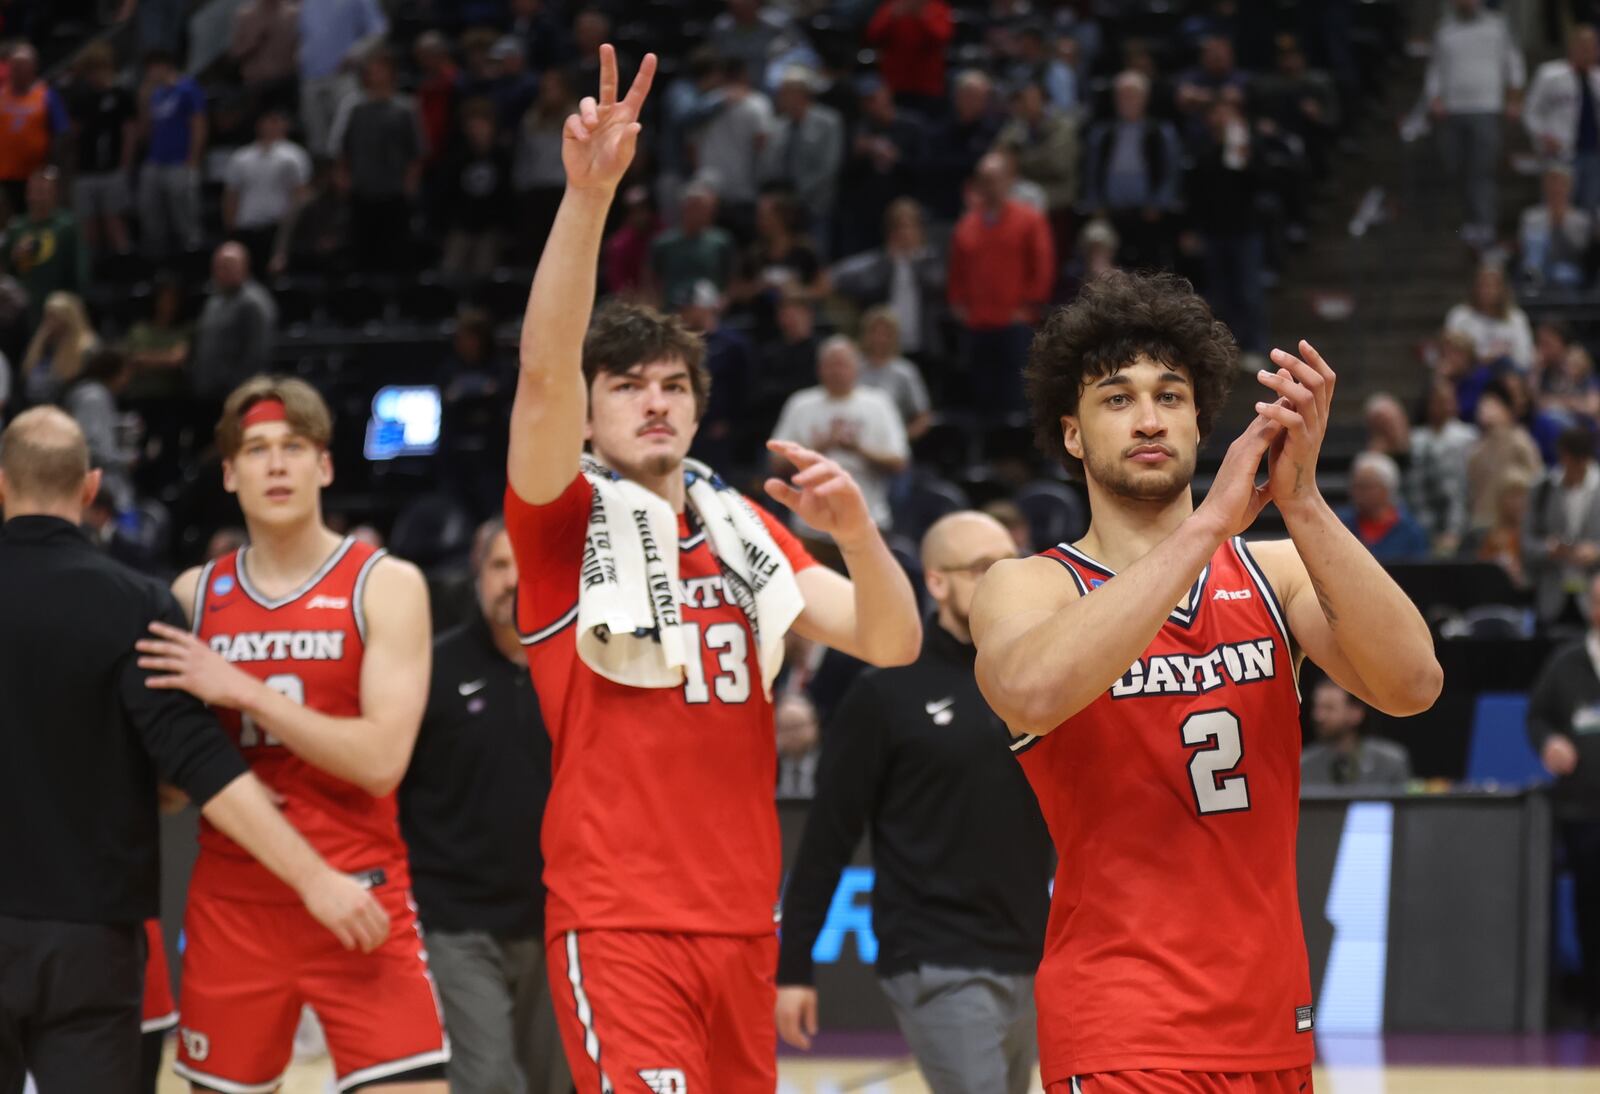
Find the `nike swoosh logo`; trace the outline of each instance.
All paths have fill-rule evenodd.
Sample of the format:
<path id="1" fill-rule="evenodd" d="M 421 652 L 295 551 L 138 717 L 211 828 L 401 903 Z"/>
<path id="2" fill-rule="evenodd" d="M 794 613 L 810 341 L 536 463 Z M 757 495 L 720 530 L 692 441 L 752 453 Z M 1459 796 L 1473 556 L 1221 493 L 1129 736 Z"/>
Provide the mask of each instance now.
<path id="1" fill-rule="evenodd" d="M 472 695 L 486 687 L 487 681 L 481 679 L 477 681 L 458 684 L 458 691 L 460 695 L 464 697 Z"/>
<path id="2" fill-rule="evenodd" d="M 925 710 L 927 714 L 932 715 L 938 714 L 953 705 L 953 698 L 949 698 L 942 701 L 932 702 L 925 703 Z"/>

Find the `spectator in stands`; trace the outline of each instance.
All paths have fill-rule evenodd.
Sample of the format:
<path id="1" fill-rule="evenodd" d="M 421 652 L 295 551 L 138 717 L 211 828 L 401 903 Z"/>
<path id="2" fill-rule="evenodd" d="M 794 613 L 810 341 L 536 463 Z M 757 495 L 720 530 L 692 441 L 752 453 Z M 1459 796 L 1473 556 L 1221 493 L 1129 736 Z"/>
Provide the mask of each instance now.
<path id="1" fill-rule="evenodd" d="M 918 359 L 937 359 L 941 353 L 940 323 L 945 293 L 946 264 L 944 256 L 927 239 L 922 208 L 908 196 L 892 202 L 884 216 L 884 237 L 882 245 L 846 258 L 834 266 L 827 277 L 832 290 L 859 308 L 887 305 L 896 316 L 902 352 Z"/>
<path id="2" fill-rule="evenodd" d="M 251 277 L 250 255 L 242 245 L 230 242 L 219 246 L 212 261 L 212 293 L 206 300 L 197 323 L 190 371 L 193 392 L 200 405 L 200 420 L 208 427 L 216 419 L 216 411 L 231 390 L 250 376 L 270 371 L 277 314 L 276 304 L 266 289 Z"/>
<path id="3" fill-rule="evenodd" d="M 805 387 L 814 379 L 821 342 L 816 330 L 816 299 L 798 286 L 790 286 L 781 293 L 777 311 L 777 337 L 761 346 L 756 358 L 758 369 L 754 385 L 753 416 L 760 432 L 769 433 L 790 396 Z"/>
<path id="4" fill-rule="evenodd" d="M 1015 53 L 1006 66 L 1005 82 L 1015 90 L 1032 83 L 1038 85 L 1042 92 L 1046 108 L 1052 114 L 1075 114 L 1079 106 L 1078 79 L 1075 70 L 1061 54 L 1044 26 L 1036 22 L 1022 24 L 1014 39 Z"/>
<path id="5" fill-rule="evenodd" d="M 716 225 L 717 196 L 715 190 L 706 183 L 691 183 L 683 192 L 678 227 L 664 232 L 657 237 L 651 248 L 651 271 L 662 301 L 671 309 L 682 306 L 695 283 L 702 280 L 710 281 L 720 293 L 727 290 L 733 277 L 736 261 L 735 244 L 730 234 Z"/>
<path id="6" fill-rule="evenodd" d="M 300 113 L 308 148 L 313 156 L 339 156 L 339 148 L 333 141 L 333 127 L 346 99 L 357 92 L 356 70 L 370 49 L 376 46 L 388 32 L 389 24 L 378 0 L 301 0 L 299 26 Z"/>
<path id="7" fill-rule="evenodd" d="M 1556 780 L 1552 797 L 1567 864 L 1574 881 L 1577 928 L 1581 956 L 1583 1001 L 1589 1026 L 1600 1020 L 1600 731 L 1596 712 L 1600 709 L 1600 580 L 1598 576 L 1587 586 L 1587 635 L 1556 649 L 1529 691 L 1527 737 L 1547 770 Z"/>
<path id="8" fill-rule="evenodd" d="M 883 216 L 892 200 L 915 190 L 926 154 L 926 129 L 917 116 L 897 107 L 888 85 L 875 75 L 864 77 L 859 84 L 859 110 L 850 139 L 850 149 L 843 168 L 842 185 L 849 198 L 840 214 L 839 246 L 846 255 L 869 248 L 879 234 Z"/>
<path id="9" fill-rule="evenodd" d="M 1367 433 L 1365 450 L 1382 453 L 1403 464 L 1409 461 L 1411 448 L 1410 427 L 1405 411 L 1398 399 L 1386 392 L 1378 392 L 1369 397 L 1364 405 L 1363 416 Z"/>
<path id="10" fill-rule="evenodd" d="M 411 261 L 413 203 L 420 186 L 424 142 L 414 101 L 397 93 L 394 59 L 384 50 L 374 51 L 362 67 L 363 95 L 346 101 L 331 138 L 340 155 L 342 173 L 348 178 L 351 203 L 351 227 L 355 261 L 361 270 L 394 273 L 408 269 Z"/>
<path id="11" fill-rule="evenodd" d="M 1106 219 L 1096 218 L 1088 221 L 1079 232 L 1071 257 L 1063 271 L 1063 278 L 1059 296 L 1066 303 L 1075 299 L 1089 281 L 1107 271 L 1118 267 L 1116 258 L 1120 245 L 1120 240 L 1114 227 Z"/>
<path id="12" fill-rule="evenodd" d="M 1455 553 L 1468 529 L 1468 505 L 1467 458 L 1478 437 L 1476 428 L 1459 418 L 1455 386 L 1443 379 L 1435 379 L 1428 386 L 1419 420 L 1410 431 L 1410 460 L 1406 472 L 1406 498 L 1412 513 L 1432 539 L 1436 553 L 1447 556 Z"/>
<path id="13" fill-rule="evenodd" d="M 488 96 L 496 106 L 498 127 L 509 131 L 517 124 L 539 94 L 539 79 L 527 67 L 525 45 L 515 36 L 505 35 L 500 37 L 490 46 L 488 54 L 493 80 Z"/>
<path id="14" fill-rule="evenodd" d="M 31 45 L 21 42 L 10 51 L 5 82 L 0 83 L 0 117 L 6 118 L 7 138 L 0 142 L 0 196 L 4 199 L 7 215 L 15 216 L 24 209 L 29 178 L 60 157 L 57 143 L 69 130 L 70 120 L 64 105 L 53 89 L 38 76 L 38 55 Z"/>
<path id="15" fill-rule="evenodd" d="M 1076 119 L 1053 105 L 1047 98 L 1041 83 L 1029 82 L 1017 86 L 1011 96 L 1011 117 L 997 135 L 997 142 L 1014 153 L 1019 175 L 1042 188 L 1056 252 L 1060 256 L 1070 255 L 1073 242 L 1074 207 L 1078 194 L 1078 165 L 1079 151 Z"/>
<path id="16" fill-rule="evenodd" d="M 1547 367 L 1536 372 L 1532 379 L 1539 407 L 1544 414 L 1570 424 L 1585 423 L 1592 426 L 1600 423 L 1600 379 L 1596 375 L 1595 363 L 1589 351 L 1582 345 L 1572 344 L 1564 347 L 1560 356 Z"/>
<path id="17" fill-rule="evenodd" d="M 1319 680 L 1313 692 L 1311 717 L 1316 739 L 1301 754 L 1301 782 L 1304 787 L 1357 787 L 1375 789 L 1402 790 L 1413 775 L 1409 755 L 1403 745 L 1362 733 L 1367 711 L 1365 705 L 1330 678 Z"/>
<path id="18" fill-rule="evenodd" d="M 1119 264 L 1127 268 L 1167 266 L 1171 250 L 1166 218 L 1179 206 L 1182 155 L 1175 129 L 1168 122 L 1149 118 L 1150 79 L 1142 73 L 1128 69 L 1117 76 L 1113 86 L 1116 119 L 1097 123 L 1089 133 L 1082 205 L 1087 213 L 1109 219 L 1120 237 Z"/>
<path id="19" fill-rule="evenodd" d="M 287 269 L 289 245 L 295 217 L 311 196 L 312 163 L 304 149 L 287 139 L 289 116 L 281 107 L 268 107 L 257 120 L 255 142 L 232 153 L 225 170 L 222 213 L 225 232 L 245 245 L 254 265 L 275 275 Z"/>
<path id="20" fill-rule="evenodd" d="M 15 278 L 27 295 L 27 313 L 30 326 L 38 323 L 48 297 L 57 292 L 83 293 L 88 285 L 87 252 L 80 238 L 77 220 L 71 213 L 59 207 L 59 175 L 54 167 L 37 170 L 28 183 L 26 208 L 23 213 L 11 221 L 0 241 L 0 267 Z"/>
<path id="21" fill-rule="evenodd" d="M 533 70 L 540 73 L 558 65 L 560 61 L 571 54 L 567 30 L 555 10 L 561 5 L 545 0 L 509 0 L 508 31 L 523 40 L 527 48 L 527 60 Z"/>
<path id="22" fill-rule="evenodd" d="M 1258 202 L 1265 183 L 1262 151 L 1240 107 L 1224 95 L 1205 110 L 1206 135 L 1197 142 L 1188 182 L 1191 227 L 1199 235 L 1205 263 L 1205 295 L 1218 319 L 1228 326 L 1245 355 L 1264 355 L 1268 347 L 1265 305 L 1265 242 Z"/>
<path id="23" fill-rule="evenodd" d="M 1439 125 L 1440 150 L 1446 173 L 1462 182 L 1465 213 L 1461 239 L 1481 249 L 1493 243 L 1498 212 L 1497 175 L 1501 165 L 1502 127 L 1506 116 L 1518 117 L 1525 73 L 1523 59 L 1501 12 L 1484 10 L 1481 0 L 1451 0 L 1451 10 L 1444 15 L 1436 32 L 1423 90 L 1430 112 Z"/>
<path id="24" fill-rule="evenodd" d="M 687 327 L 701 335 L 705 345 L 705 366 L 711 378 L 711 388 L 692 446 L 692 454 L 728 476 L 736 466 L 742 466 L 750 454 L 744 438 L 750 389 L 754 374 L 754 361 L 750 343 L 742 333 L 724 327 L 720 321 L 724 303 L 722 296 L 711 282 L 702 280 L 694 284 L 679 314 Z"/>
<path id="25" fill-rule="evenodd" d="M 635 184 L 622 194 L 623 224 L 603 243 L 601 263 L 605 292 L 635 300 L 645 300 L 651 296 L 650 263 L 651 247 L 661 228 L 648 186 Z"/>
<path id="26" fill-rule="evenodd" d="M 1017 167 L 1017 155 L 1015 149 L 1008 144 L 997 143 L 990 153 L 999 165 L 1004 175 L 1002 191 L 1008 198 L 1023 204 L 1044 216 L 1048 211 L 1048 201 L 1044 188 L 1031 180 L 1020 176 Z M 972 201 L 970 193 L 967 200 Z"/>
<path id="27" fill-rule="evenodd" d="M 1174 100 L 1180 116 L 1187 118 L 1186 132 L 1193 136 L 1200 136 L 1208 127 L 1208 115 L 1217 102 L 1226 101 L 1241 105 L 1249 90 L 1249 78 L 1236 67 L 1233 43 L 1225 34 L 1209 33 L 1200 40 L 1199 65 L 1184 72 L 1178 79 Z"/>
<path id="28" fill-rule="evenodd" d="M 115 55 L 108 43 L 101 41 L 87 46 L 74 63 L 75 82 L 67 104 L 72 121 L 74 154 L 73 207 L 89 251 L 107 248 L 120 255 L 131 249 L 125 216 L 131 204 L 129 186 L 137 140 L 137 106 L 132 92 L 116 83 Z"/>
<path id="29" fill-rule="evenodd" d="M 1545 464 L 1552 465 L 1556 462 L 1556 439 L 1567 423 L 1563 415 L 1548 413 L 1540 408 L 1535 401 L 1528 374 L 1506 367 L 1492 380 L 1492 387 L 1500 391 L 1516 422 L 1526 430 L 1533 440 Z"/>
<path id="30" fill-rule="evenodd" d="M 524 257 L 536 260 L 542 250 L 558 209 L 565 186 L 565 174 L 561 157 L 562 129 L 566 117 L 578 108 L 570 89 L 570 78 L 564 70 L 552 67 L 541 74 L 538 97 L 523 116 L 516 135 L 512 175 L 517 211 L 516 238 Z"/>
<path id="31" fill-rule="evenodd" d="M 180 433 L 187 423 L 188 381 L 185 371 L 193 329 L 183 316 L 184 298 L 181 286 L 171 275 L 160 275 L 154 283 L 150 300 L 150 315 L 135 322 L 119 346 L 131 365 L 131 376 L 122 397 L 129 409 L 137 412 L 144 424 L 147 455 L 146 464 L 164 476 L 175 476 L 180 470 Z"/>
<path id="32" fill-rule="evenodd" d="M 499 263 L 501 243 L 511 216 L 511 157 L 498 137 L 497 113 L 491 101 L 478 98 L 466 104 L 462 112 L 462 133 L 458 148 L 445 168 L 444 204 L 446 233 L 441 268 L 447 276 L 470 279 L 486 279 Z"/>
<path id="33" fill-rule="evenodd" d="M 909 450 L 905 430 L 892 400 L 882 392 L 860 384 L 861 358 L 858 347 L 846 336 L 836 334 L 823 342 L 817 354 L 816 368 L 819 385 L 796 392 L 785 404 L 772 438 L 800 443 L 835 461 L 851 475 L 859 485 L 871 517 L 881 530 L 890 526 L 889 491 L 891 480 L 908 466 Z M 795 518 L 796 532 L 815 544 L 832 544 L 824 535 Z M 774 454 L 774 473 L 782 475 L 791 470 Z"/>
<path id="34" fill-rule="evenodd" d="M 26 404 L 33 405 L 57 401 L 68 386 L 78 378 L 88 357 L 99 345 L 99 339 L 92 326 L 81 298 L 69 292 L 52 292 L 45 300 L 42 315 L 22 362 L 20 385 Z"/>
<path id="35" fill-rule="evenodd" d="M 777 300 L 786 286 L 797 286 L 809 294 L 821 295 L 825 284 L 824 271 L 813 246 L 801 231 L 799 223 L 803 213 L 792 196 L 782 191 L 770 191 L 761 195 L 756 207 L 755 223 L 756 237 L 741 257 L 736 276 L 729 288 L 730 298 L 753 312 L 758 334 L 765 337 L 774 329 Z"/>
<path id="36" fill-rule="evenodd" d="M 1303 144 L 1313 172 L 1320 175 L 1327 169 L 1334 136 L 1341 123 L 1341 105 L 1334 81 L 1326 71 L 1310 68 L 1300 41 L 1292 34 L 1282 34 L 1276 39 L 1276 70 L 1251 82 L 1250 97 L 1254 113 L 1280 131 L 1298 137 Z"/>
<path id="37" fill-rule="evenodd" d="M 1574 172 L 1576 204 L 1588 212 L 1600 205 L 1600 117 L 1597 113 L 1600 91 L 1600 36 L 1593 25 L 1579 24 L 1569 31 L 1567 57 L 1544 62 L 1536 71 L 1530 83 L 1523 111 L 1523 123 L 1534 146 L 1549 166 L 1567 166 Z"/>
<path id="38" fill-rule="evenodd" d="M 426 147 L 425 161 L 429 169 L 437 164 L 449 149 L 450 134 L 454 125 L 461 73 L 453 58 L 448 40 L 438 30 L 428 30 L 418 36 L 413 46 L 413 57 L 418 71 L 416 101 Z"/>
<path id="39" fill-rule="evenodd" d="M 1585 426 L 1574 426 L 1561 433 L 1557 441 L 1558 465 L 1537 482 L 1530 500 L 1524 537 L 1529 580 L 1534 585 L 1534 607 L 1544 623 L 1574 623 L 1582 620 L 1582 599 L 1591 577 L 1600 567 L 1600 465 L 1595 460 L 1595 434 Z"/>
<path id="40" fill-rule="evenodd" d="M 1340 520 L 1381 562 L 1426 559 L 1431 552 L 1427 534 L 1405 509 L 1401 501 L 1401 477 L 1399 467 L 1393 458 L 1380 452 L 1366 451 L 1358 455 L 1352 463 L 1349 489 L 1351 504 L 1339 511 Z"/>
<path id="41" fill-rule="evenodd" d="M 1002 498 L 989 503 L 982 508 L 983 513 L 994 518 L 1007 530 L 1016 546 L 1019 557 L 1026 557 L 1034 553 L 1031 525 L 1025 513 L 1013 500 Z"/>
<path id="42" fill-rule="evenodd" d="M 1500 566 L 1518 590 L 1528 588 L 1525 529 L 1533 478 L 1526 471 L 1513 467 L 1503 472 L 1496 481 L 1496 510 L 1493 523 L 1489 527 L 1470 530 L 1463 540 L 1460 552 L 1461 557 Z"/>
<path id="43" fill-rule="evenodd" d="M 572 21 L 573 52 L 564 62 L 571 87 L 592 88 L 598 86 L 599 70 L 598 54 L 601 44 L 611 42 L 612 20 L 606 12 L 595 7 L 588 7 L 578 11 Z M 619 49 L 617 59 L 619 70 L 625 74 L 634 69 L 634 63 Z"/>
<path id="44" fill-rule="evenodd" d="M 721 82 L 703 97 L 698 114 L 704 117 L 693 138 L 698 168 L 697 177 L 713 186 L 718 194 L 723 222 L 744 238 L 753 222 L 759 189 L 759 156 L 773 124 L 773 106 L 766 95 L 752 86 L 749 67 L 742 59 L 732 58 L 721 61 Z"/>
<path id="45" fill-rule="evenodd" d="M 292 110 L 297 100 L 297 61 L 300 49 L 301 0 L 246 0 L 234 11 L 228 52 L 254 105 Z"/>
<path id="46" fill-rule="evenodd" d="M 766 5 L 757 0 L 727 0 L 726 11 L 713 18 L 708 36 L 709 45 L 719 57 L 736 60 L 743 64 L 751 82 L 757 84 L 764 80 L 766 67 L 776 48 L 787 36 L 786 21 L 775 5 Z"/>
<path id="47" fill-rule="evenodd" d="M 891 307 L 881 305 L 870 310 L 862 317 L 860 339 L 862 363 L 860 384 L 881 391 L 890 397 L 901 416 L 908 440 L 915 441 L 927 431 L 932 421 L 931 400 L 922 376 L 916 365 L 900 355 L 900 335 L 898 318 Z"/>
<path id="48" fill-rule="evenodd" d="M 91 467 L 102 470 L 102 488 L 110 493 L 116 509 L 125 511 L 135 503 L 131 474 L 137 456 L 121 440 L 121 413 L 117 404 L 131 377 L 131 366 L 125 355 L 113 348 L 97 348 L 87 356 L 81 373 L 66 391 L 62 399 L 63 407 L 78 423 L 88 444 Z"/>
<path id="49" fill-rule="evenodd" d="M 1532 330 L 1526 314 L 1516 303 L 1508 285 L 1503 271 L 1497 264 L 1485 263 L 1478 268 L 1469 300 L 1452 307 L 1445 317 L 1445 331 L 1457 331 L 1472 337 L 1477 359 L 1481 362 L 1492 362 L 1500 358 L 1506 358 L 1519 369 L 1526 370 L 1531 367 L 1533 356 Z"/>
<path id="50" fill-rule="evenodd" d="M 200 168 L 206 148 L 208 131 L 205 93 L 193 79 L 183 74 L 172 54 L 157 50 L 145 56 L 145 78 L 141 91 L 141 128 L 146 150 L 139 181 L 139 211 L 142 248 L 147 256 L 158 261 L 177 251 L 192 252 L 201 246 L 200 197 Z"/>
<path id="51" fill-rule="evenodd" d="M 1521 215 L 1518 235 L 1519 269 L 1524 279 L 1533 286 L 1578 287 L 1586 281 L 1586 261 L 1593 242 L 1594 231 L 1591 213 L 1572 206 L 1573 180 L 1571 170 L 1563 164 L 1546 167 L 1543 177 L 1543 203 L 1525 209 Z"/>
<path id="52" fill-rule="evenodd" d="M 943 114 L 946 100 L 945 75 L 948 47 L 954 33 L 951 8 L 944 0 L 882 0 L 868 22 L 864 34 L 864 41 L 877 52 L 880 75 L 900 107 L 917 112 L 930 119 Z"/>
<path id="53" fill-rule="evenodd" d="M 937 220 L 953 221 L 964 212 L 965 189 L 980 160 L 993 146 L 1002 121 L 994 112 L 992 81 L 983 71 L 969 68 L 958 75 L 952 93 L 949 115 L 934 131 L 929 142 L 930 150 L 926 184 L 920 191 L 925 204 Z"/>
<path id="54" fill-rule="evenodd" d="M 187 21 L 191 6 L 188 0 L 124 0 L 118 15 L 118 21 L 133 21 L 135 47 L 141 54 L 157 48 L 178 55 L 182 49 Z"/>
<path id="55" fill-rule="evenodd" d="M 1498 508 L 1498 491 L 1503 474 L 1508 471 L 1522 472 L 1532 481 L 1543 474 L 1543 463 L 1536 444 L 1528 433 L 1515 419 L 1504 390 L 1495 385 L 1484 389 L 1477 399 L 1476 418 L 1480 435 L 1468 455 L 1467 467 L 1470 528 L 1485 528 L 1493 524 Z"/>
<path id="56" fill-rule="evenodd" d="M 290 268 L 330 274 L 343 273 L 348 268 L 351 234 L 351 210 L 340 183 L 337 165 L 328 160 L 314 161 L 310 199 L 303 207 L 292 228 L 290 243 Z"/>
<path id="57" fill-rule="evenodd" d="M 974 185 L 975 201 L 958 223 L 952 238 L 947 277 L 950 308 L 965 337 L 964 356 L 977 407 L 992 414 L 1006 414 L 1022 408 L 1021 372 L 1031 337 L 1031 328 L 1053 291 L 1056 264 L 1048 224 L 1039 213 L 1007 197 L 1008 171 L 995 153 L 980 161 Z"/>
<path id="58" fill-rule="evenodd" d="M 824 246 L 831 237 L 839 177 L 844 155 L 844 124 L 837 110 L 813 100 L 817 77 L 811 70 L 793 65 L 783 71 L 777 91 L 777 115 L 771 135 L 763 149 L 763 179 L 780 184 L 792 191 L 806 210 L 812 237 Z"/>

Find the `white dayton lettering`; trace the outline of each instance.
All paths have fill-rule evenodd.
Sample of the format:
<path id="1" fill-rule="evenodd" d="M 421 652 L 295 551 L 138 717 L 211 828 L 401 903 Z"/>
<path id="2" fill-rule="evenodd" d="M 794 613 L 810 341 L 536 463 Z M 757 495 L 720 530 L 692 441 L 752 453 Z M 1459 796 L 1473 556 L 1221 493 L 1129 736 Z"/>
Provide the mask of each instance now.
<path id="1" fill-rule="evenodd" d="M 1274 641 L 1271 637 L 1251 641 L 1221 645 L 1203 655 L 1167 654 L 1140 658 L 1111 688 L 1111 697 L 1119 699 L 1150 695 L 1203 694 L 1228 683 L 1244 684 L 1275 677 Z"/>
<path id="2" fill-rule="evenodd" d="M 723 606 L 723 578 L 719 575 L 681 579 L 681 588 L 683 600 L 686 607 L 698 609 L 714 609 Z"/>
<path id="3" fill-rule="evenodd" d="M 265 632 L 241 632 L 230 635 L 222 634 L 212 636 L 209 641 L 210 647 L 230 662 L 284 661 L 335 661 L 343 659 L 345 633 L 341 631 L 282 630 Z"/>

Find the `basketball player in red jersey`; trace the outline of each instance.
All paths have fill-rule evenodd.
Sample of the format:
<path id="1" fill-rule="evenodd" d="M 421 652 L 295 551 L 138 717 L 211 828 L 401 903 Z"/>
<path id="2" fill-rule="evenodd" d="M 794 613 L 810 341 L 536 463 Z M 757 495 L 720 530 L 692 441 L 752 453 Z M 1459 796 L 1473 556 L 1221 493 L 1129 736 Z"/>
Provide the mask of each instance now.
<path id="1" fill-rule="evenodd" d="M 1035 337 L 1026 376 L 1037 437 L 1087 483 L 1092 520 L 1082 540 L 994 567 L 978 591 L 972 617 L 980 687 L 1008 724 L 1060 855 L 1044 957 L 1035 982 L 1043 1079 L 1050 1094 L 1299 1094 L 1310 1091 L 1314 1017 L 1295 878 L 1300 734 L 1296 677 L 1299 657 L 1309 656 L 1343 686 L 1377 708 L 1404 716 L 1430 707 L 1443 682 L 1427 626 L 1412 604 L 1321 498 L 1315 475 L 1336 375 L 1308 343 L 1272 355 L 1279 369 L 1258 374 L 1270 394 L 1226 456 L 1200 507 L 1190 497 L 1198 446 L 1222 405 L 1238 357 L 1234 341 L 1185 282 L 1170 276 L 1140 277 L 1114 271 L 1091 282 L 1077 302 L 1051 316 Z M 1240 537 L 1270 499 L 1283 514 L 1291 539 L 1246 546 Z M 1265 457 L 1268 480 L 1258 489 L 1255 476 Z"/>
<path id="2" fill-rule="evenodd" d="M 656 58 L 647 55 L 627 96 L 619 100 L 615 54 L 603 46 L 599 98 L 586 98 L 565 125 L 563 151 L 568 186 L 536 274 L 522 331 L 520 378 L 512 416 L 505 518 L 521 572 L 518 619 L 553 746 L 553 784 L 543 823 L 549 963 L 565 1049 L 581 1094 L 772 1094 L 776 1084 L 774 1012 L 780 851 L 774 792 L 777 759 L 772 706 L 756 655 L 757 637 L 687 496 L 685 460 L 710 385 L 699 337 L 647 307 L 609 306 L 589 328 L 602 230 L 619 181 L 629 164 Z M 681 686 L 636 688 L 602 677 L 578 657 L 575 618 L 594 486 L 579 470 L 585 443 L 609 471 L 663 498 L 677 511 L 682 618 L 693 651 Z M 731 509 L 752 510 L 794 571 L 804 605 L 793 630 L 878 665 L 908 663 L 920 649 L 920 623 L 912 590 L 871 520 L 859 488 L 837 465 L 798 445 L 772 446 L 799 469 L 791 483 L 769 480 L 767 491 L 837 543 L 851 577 L 817 566 L 779 521 L 727 490 L 716 491 Z"/>
<path id="3" fill-rule="evenodd" d="M 316 391 L 300 380 L 257 376 L 229 395 L 216 431 L 226 488 L 239 497 L 250 545 L 178 577 L 173 590 L 192 618 L 193 635 L 158 624 L 140 647 L 143 666 L 164 673 L 151 684 L 181 688 L 212 705 L 259 777 L 281 796 L 284 815 L 334 867 L 364 882 L 390 916 L 388 938 L 373 953 L 350 953 L 291 901 L 291 893 L 218 831 L 203 823 L 186 914 L 178 1072 L 200 1091 L 265 1092 L 277 1089 L 290 1058 L 302 1004 L 312 1005 L 325 1031 L 341 1091 L 370 1088 L 443 1094 L 447 1046 L 409 895 L 406 851 L 399 837 L 394 792 L 406 768 L 426 698 L 430 643 L 427 592 L 417 568 L 326 528 L 320 508 L 321 489 L 332 481 L 330 412 Z"/>

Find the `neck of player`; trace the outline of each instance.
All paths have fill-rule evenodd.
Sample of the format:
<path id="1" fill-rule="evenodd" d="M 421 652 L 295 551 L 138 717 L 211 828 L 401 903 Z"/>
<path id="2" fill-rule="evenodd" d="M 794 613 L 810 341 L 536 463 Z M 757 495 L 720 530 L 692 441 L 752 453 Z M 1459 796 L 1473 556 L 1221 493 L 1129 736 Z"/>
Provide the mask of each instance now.
<path id="1" fill-rule="evenodd" d="M 343 538 L 329 529 L 318 519 L 285 526 L 266 526 L 248 525 L 250 544 L 245 556 L 250 580 L 267 595 L 277 595 L 285 590 L 294 589 L 326 562 Z"/>
<path id="2" fill-rule="evenodd" d="M 1086 483 L 1090 502 L 1091 520 L 1089 529 L 1075 546 L 1088 556 L 1119 573 L 1147 554 L 1176 531 L 1194 512 L 1192 489 L 1184 488 L 1169 498 L 1157 500 L 1134 499 L 1115 494 L 1088 477 Z"/>

